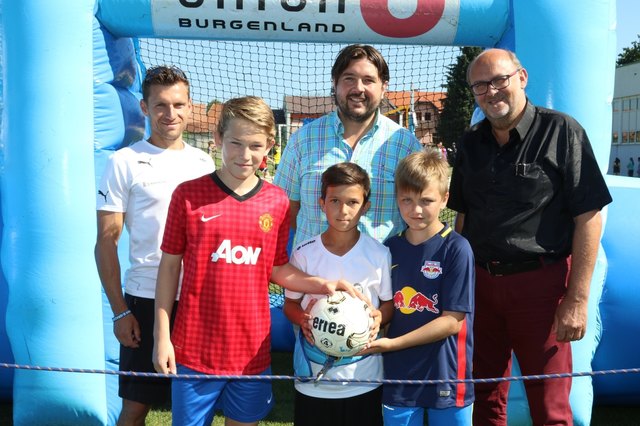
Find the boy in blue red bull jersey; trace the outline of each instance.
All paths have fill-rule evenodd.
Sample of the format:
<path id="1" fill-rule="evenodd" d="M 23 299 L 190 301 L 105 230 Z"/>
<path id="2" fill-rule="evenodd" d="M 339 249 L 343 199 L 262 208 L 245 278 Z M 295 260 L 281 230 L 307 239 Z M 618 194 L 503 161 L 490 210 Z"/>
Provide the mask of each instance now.
<path id="1" fill-rule="evenodd" d="M 427 384 L 384 384 L 383 389 L 384 425 L 399 425 L 422 426 L 426 408 L 429 425 L 471 425 L 471 409 L 474 398 L 473 385 L 469 383 L 453 383 L 458 379 L 470 379 L 473 343 L 472 334 L 475 278 L 474 259 L 470 245 L 463 237 L 452 230 L 451 225 L 439 221 L 439 214 L 445 208 L 448 196 L 449 165 L 437 150 L 412 153 L 399 163 L 395 176 L 396 198 L 401 215 L 407 226 L 400 234 L 389 238 L 384 243 L 390 250 L 392 258 L 391 272 L 394 312 L 385 337 L 371 342 L 362 354 L 383 352 L 385 378 L 404 380 L 437 380 L 443 383 Z"/>

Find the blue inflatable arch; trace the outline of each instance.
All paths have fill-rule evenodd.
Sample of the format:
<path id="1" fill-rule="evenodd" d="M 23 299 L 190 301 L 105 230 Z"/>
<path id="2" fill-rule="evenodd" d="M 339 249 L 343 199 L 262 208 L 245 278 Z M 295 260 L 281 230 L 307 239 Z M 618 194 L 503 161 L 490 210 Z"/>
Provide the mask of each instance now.
<path id="1" fill-rule="evenodd" d="M 141 136 L 144 125 L 137 105 L 141 73 L 133 49 L 136 37 L 158 37 L 459 45 L 500 46 L 514 49 L 531 74 L 527 94 L 537 104 L 568 112 L 586 126 L 602 171 L 607 169 L 611 129 L 611 108 L 615 55 L 615 0 L 561 2 L 550 0 L 396 0 L 391 11 L 386 0 L 335 0 L 324 3 L 316 0 L 213 1 L 203 0 L 19 0 L 0 0 L 2 53 L 1 204 L 2 222 L 0 312 L 6 311 L 6 336 L 0 333 L 0 362 L 27 365 L 116 370 L 117 346 L 111 332 L 108 307 L 102 317 L 104 302 L 93 258 L 95 238 L 95 177 L 109 152 Z M 609 369 L 637 367 L 638 340 L 627 337 L 640 335 L 640 322 L 627 320 L 640 303 L 640 293 L 632 285 L 639 274 L 636 244 L 640 239 L 640 223 L 631 215 L 640 210 L 640 186 L 630 178 L 608 177 L 614 201 L 608 210 L 608 219 L 592 287 L 588 336 L 574 346 L 574 370 Z M 114 376 L 0 369 L 1 396 L 8 399 L 13 391 L 15 424 L 114 424 L 119 408 Z M 638 376 L 599 377 L 595 382 L 596 398 L 609 402 L 640 402 Z M 230 20 L 274 21 L 277 28 L 331 22 L 331 30 L 320 39 L 306 32 L 249 29 L 229 31 Z M 574 380 L 572 399 L 576 424 L 589 424 L 594 388 L 589 377 Z M 520 390 L 514 385 L 510 416 L 512 424 L 528 424 L 528 412 Z M 206 17 L 220 21 L 205 33 L 196 29 L 192 22 Z"/>

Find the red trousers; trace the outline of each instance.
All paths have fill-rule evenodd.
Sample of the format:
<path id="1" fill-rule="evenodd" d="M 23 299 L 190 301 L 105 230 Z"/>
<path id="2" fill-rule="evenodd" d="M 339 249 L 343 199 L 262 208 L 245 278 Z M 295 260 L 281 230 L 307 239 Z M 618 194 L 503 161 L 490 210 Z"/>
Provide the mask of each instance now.
<path id="1" fill-rule="evenodd" d="M 523 375 L 530 375 L 572 372 L 571 344 L 557 342 L 555 333 L 551 331 L 556 309 L 565 294 L 570 262 L 570 257 L 533 271 L 497 277 L 480 267 L 476 268 L 476 300 L 474 326 L 474 347 L 473 372 L 474 378 L 493 378 L 511 375 L 511 362 L 512 350 L 517 358 Z M 533 425 L 573 425 L 569 398 L 571 378 L 528 380 L 524 382 Z M 474 426 L 495 425 L 507 425 L 507 399 L 510 381 L 475 385 L 475 403 L 473 413 Z"/>

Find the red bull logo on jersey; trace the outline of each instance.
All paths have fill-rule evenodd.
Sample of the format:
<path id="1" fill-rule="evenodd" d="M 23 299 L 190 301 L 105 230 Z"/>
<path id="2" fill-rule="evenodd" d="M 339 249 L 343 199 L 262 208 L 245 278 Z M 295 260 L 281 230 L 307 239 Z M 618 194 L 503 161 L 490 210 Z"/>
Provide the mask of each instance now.
<path id="1" fill-rule="evenodd" d="M 427 279 L 434 279 L 438 277 L 438 276 L 442 274 L 442 269 L 440 265 L 440 262 L 436 261 L 430 261 L 425 261 L 420 270 Z"/>
<path id="2" fill-rule="evenodd" d="M 440 312 L 437 306 L 438 302 L 438 294 L 434 294 L 430 297 L 427 296 L 411 287 L 407 286 L 396 292 L 393 297 L 394 307 L 404 314 L 410 314 L 416 311 L 421 312 L 425 310 L 437 314 Z"/>

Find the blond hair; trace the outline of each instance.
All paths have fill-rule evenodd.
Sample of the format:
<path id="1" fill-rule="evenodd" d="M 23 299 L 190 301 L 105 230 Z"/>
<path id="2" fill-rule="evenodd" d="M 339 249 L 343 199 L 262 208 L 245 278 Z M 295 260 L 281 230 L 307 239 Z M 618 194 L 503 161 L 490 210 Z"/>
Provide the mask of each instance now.
<path id="1" fill-rule="evenodd" d="M 435 183 L 441 195 L 444 197 L 448 191 L 449 181 L 449 164 L 443 157 L 439 150 L 432 148 L 425 148 L 424 150 L 412 153 L 401 160 L 398 165 L 395 172 L 395 189 L 397 194 L 400 191 L 406 191 L 414 193 L 420 193 L 425 190 L 428 186 Z"/>
<path id="2" fill-rule="evenodd" d="M 217 131 L 222 137 L 228 128 L 232 120 L 238 118 L 248 121 L 263 130 L 270 140 L 275 140 L 276 128 L 273 112 L 266 102 L 262 98 L 254 96 L 246 96 L 230 99 L 224 103 L 220 118 L 217 127 Z"/>

